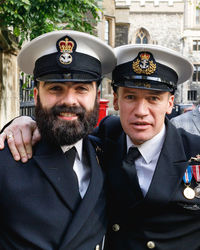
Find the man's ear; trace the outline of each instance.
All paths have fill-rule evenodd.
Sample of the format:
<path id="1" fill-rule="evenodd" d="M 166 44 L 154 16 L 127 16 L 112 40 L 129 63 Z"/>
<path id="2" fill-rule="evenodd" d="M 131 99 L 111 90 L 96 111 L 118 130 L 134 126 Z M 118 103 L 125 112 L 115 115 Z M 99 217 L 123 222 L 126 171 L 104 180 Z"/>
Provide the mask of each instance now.
<path id="1" fill-rule="evenodd" d="M 100 90 L 98 90 L 97 95 L 97 100 L 99 104 L 100 101 Z"/>
<path id="2" fill-rule="evenodd" d="M 167 112 L 165 113 L 170 114 L 171 114 L 174 104 L 174 100 L 175 96 L 170 94 L 168 102 L 168 105 Z"/>
<path id="3" fill-rule="evenodd" d="M 35 106 L 37 104 L 37 100 L 38 92 L 38 88 L 35 87 L 33 91 L 34 97 Z"/>
<path id="4" fill-rule="evenodd" d="M 120 110 L 119 109 L 118 102 L 118 96 L 116 92 L 114 92 L 113 95 L 114 96 L 113 99 L 113 106 L 116 111 Z"/>

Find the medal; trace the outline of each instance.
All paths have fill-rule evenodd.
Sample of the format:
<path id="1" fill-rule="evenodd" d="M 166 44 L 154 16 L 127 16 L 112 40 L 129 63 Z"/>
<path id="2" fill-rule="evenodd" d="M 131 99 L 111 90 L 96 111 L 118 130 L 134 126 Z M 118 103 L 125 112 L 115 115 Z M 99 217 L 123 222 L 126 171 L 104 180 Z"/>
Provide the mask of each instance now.
<path id="1" fill-rule="evenodd" d="M 186 187 L 183 191 L 183 194 L 185 198 L 190 200 L 195 198 L 195 192 L 190 186 L 190 185 L 192 178 L 192 166 L 189 165 L 187 168 L 183 177 L 183 181 L 184 181 Z"/>
<path id="2" fill-rule="evenodd" d="M 186 186 L 186 187 L 183 192 L 183 193 L 185 197 L 185 198 L 190 199 L 194 199 L 195 197 L 195 191 L 191 188 L 188 186 Z"/>
<path id="3" fill-rule="evenodd" d="M 200 198 L 200 184 L 198 184 L 194 189 L 195 193 L 195 197 L 198 198 Z"/>
<path id="4" fill-rule="evenodd" d="M 197 185 L 194 189 L 195 193 L 195 197 L 198 198 L 200 198 L 200 165 L 192 165 L 193 175 L 197 183 Z"/>

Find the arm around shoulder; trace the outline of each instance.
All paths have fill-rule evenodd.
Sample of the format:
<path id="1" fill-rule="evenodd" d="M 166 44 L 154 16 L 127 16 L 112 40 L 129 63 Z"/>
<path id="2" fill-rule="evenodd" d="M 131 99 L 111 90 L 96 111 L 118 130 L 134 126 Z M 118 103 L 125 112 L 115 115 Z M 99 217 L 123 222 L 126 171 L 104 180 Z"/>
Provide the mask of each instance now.
<path id="1" fill-rule="evenodd" d="M 0 149 L 3 149 L 5 140 L 7 139 L 10 150 L 15 160 L 19 160 L 21 159 L 24 163 L 25 162 L 32 157 L 32 147 L 36 142 L 40 140 L 40 136 L 36 123 L 31 117 L 25 116 L 21 116 L 12 120 L 12 121 L 5 125 L 1 132 L 0 137 Z"/>

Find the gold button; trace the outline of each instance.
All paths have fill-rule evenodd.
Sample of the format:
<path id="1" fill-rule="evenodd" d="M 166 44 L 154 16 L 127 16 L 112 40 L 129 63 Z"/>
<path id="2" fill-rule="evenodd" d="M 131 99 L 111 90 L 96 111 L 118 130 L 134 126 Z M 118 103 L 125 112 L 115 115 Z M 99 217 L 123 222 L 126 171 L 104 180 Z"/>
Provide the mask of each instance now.
<path id="1" fill-rule="evenodd" d="M 149 241 L 147 242 L 147 246 L 150 250 L 151 249 L 155 248 L 155 243 L 153 241 Z"/>
<path id="2" fill-rule="evenodd" d="M 114 224 L 112 227 L 113 231 L 117 232 L 118 231 L 120 230 L 120 226 L 118 224 Z"/>
<path id="3" fill-rule="evenodd" d="M 95 250 L 100 250 L 100 246 L 98 245 L 97 244 Z"/>

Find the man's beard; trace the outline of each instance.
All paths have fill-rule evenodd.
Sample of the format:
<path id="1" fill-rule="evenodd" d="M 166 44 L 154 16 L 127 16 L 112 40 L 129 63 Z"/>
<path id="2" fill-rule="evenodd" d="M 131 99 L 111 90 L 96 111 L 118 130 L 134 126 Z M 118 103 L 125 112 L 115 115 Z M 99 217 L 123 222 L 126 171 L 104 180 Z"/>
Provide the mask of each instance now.
<path id="1" fill-rule="evenodd" d="M 73 106 L 69 107 L 65 105 L 55 106 L 50 109 L 43 108 L 40 100 L 39 95 L 37 99 L 37 104 L 35 108 L 35 113 L 37 125 L 41 134 L 42 138 L 46 140 L 50 143 L 58 144 L 62 146 L 63 145 L 70 145 L 75 143 L 79 140 L 85 137 L 92 132 L 98 120 L 99 104 L 95 99 L 94 109 L 90 111 L 86 111 L 86 109 L 82 107 L 75 107 Z M 61 112 L 66 113 L 72 113 L 77 115 L 77 119 L 74 121 L 65 121 L 58 118 Z"/>

